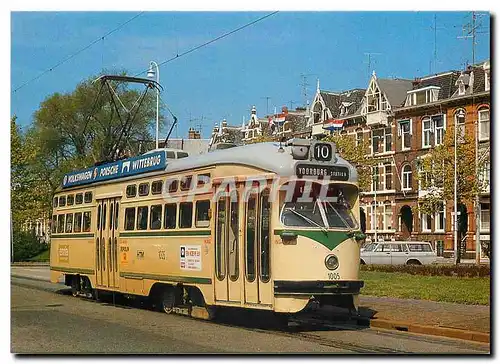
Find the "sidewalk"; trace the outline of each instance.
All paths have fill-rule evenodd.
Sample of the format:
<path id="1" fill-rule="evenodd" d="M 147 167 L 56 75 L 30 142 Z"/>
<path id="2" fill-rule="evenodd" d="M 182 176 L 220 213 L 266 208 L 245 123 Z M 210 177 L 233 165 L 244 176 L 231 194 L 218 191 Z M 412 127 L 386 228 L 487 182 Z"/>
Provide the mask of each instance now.
<path id="1" fill-rule="evenodd" d="M 365 296 L 361 295 L 359 312 L 363 316 L 374 319 L 403 322 L 410 324 L 414 324 L 456 329 L 486 333 L 490 334 L 490 306 L 476 305 L 469 305 L 421 300 L 383 297 Z"/>

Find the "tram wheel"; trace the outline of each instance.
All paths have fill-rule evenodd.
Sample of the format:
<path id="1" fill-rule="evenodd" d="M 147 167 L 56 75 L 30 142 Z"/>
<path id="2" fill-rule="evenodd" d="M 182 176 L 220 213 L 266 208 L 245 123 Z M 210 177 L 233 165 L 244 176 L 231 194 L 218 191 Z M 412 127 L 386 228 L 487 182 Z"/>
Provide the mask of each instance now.
<path id="1" fill-rule="evenodd" d="M 72 295 L 73 297 L 77 297 L 79 292 L 79 277 L 77 276 L 73 276 L 71 283 L 71 289 Z"/>
<path id="2" fill-rule="evenodd" d="M 176 298 L 175 289 L 171 287 L 164 289 L 161 295 L 161 306 L 164 312 L 168 314 L 172 313 L 176 302 Z"/>

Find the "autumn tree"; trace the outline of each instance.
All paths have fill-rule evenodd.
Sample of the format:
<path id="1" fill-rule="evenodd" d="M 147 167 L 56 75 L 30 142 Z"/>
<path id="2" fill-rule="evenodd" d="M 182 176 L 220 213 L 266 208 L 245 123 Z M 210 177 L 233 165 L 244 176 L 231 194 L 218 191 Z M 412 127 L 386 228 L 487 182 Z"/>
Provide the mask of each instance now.
<path id="1" fill-rule="evenodd" d="M 371 185 L 373 177 L 372 168 L 376 164 L 376 160 L 369 153 L 369 146 L 367 142 L 363 140 L 361 143 L 357 143 L 354 136 L 334 134 L 325 137 L 321 140 L 336 143 L 337 152 L 341 155 L 340 156 L 355 166 L 358 174 L 358 184 L 361 192 L 366 192 L 371 190 Z"/>

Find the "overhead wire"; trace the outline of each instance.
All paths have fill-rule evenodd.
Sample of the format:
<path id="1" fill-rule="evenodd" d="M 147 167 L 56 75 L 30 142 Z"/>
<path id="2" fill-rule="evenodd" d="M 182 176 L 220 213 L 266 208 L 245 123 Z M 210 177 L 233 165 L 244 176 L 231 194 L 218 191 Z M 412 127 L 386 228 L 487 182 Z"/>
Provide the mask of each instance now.
<path id="1" fill-rule="evenodd" d="M 49 72 L 53 71 L 56 68 L 65 63 L 79 54 L 91 47 L 95 44 L 102 40 L 126 25 L 131 22 L 144 13 L 144 10 L 131 18 L 92 42 L 86 46 L 82 48 L 76 52 L 71 54 L 64 59 L 60 61 L 53 66 L 45 70 L 38 75 L 20 85 L 11 92 L 15 93 L 16 92 L 30 83 L 40 78 Z"/>

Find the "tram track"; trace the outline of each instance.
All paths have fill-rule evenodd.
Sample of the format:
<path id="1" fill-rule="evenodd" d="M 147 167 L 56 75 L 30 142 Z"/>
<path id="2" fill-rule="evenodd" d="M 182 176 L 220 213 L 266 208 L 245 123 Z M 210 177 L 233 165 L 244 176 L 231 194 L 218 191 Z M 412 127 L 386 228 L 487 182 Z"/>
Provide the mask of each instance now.
<path id="1" fill-rule="evenodd" d="M 205 322 L 212 325 L 217 325 L 257 332 L 292 338 L 298 338 L 332 348 L 351 351 L 355 354 L 410 354 L 416 352 L 388 347 L 354 343 L 322 336 L 320 332 L 337 331 L 354 331 L 361 330 L 365 332 L 382 336 L 392 339 L 404 339 L 425 343 L 434 344 L 438 342 L 443 344 L 456 345 L 455 341 L 439 338 L 429 337 L 401 332 L 384 331 L 379 329 L 373 329 L 363 325 L 356 325 L 348 318 L 341 321 L 334 321 L 330 318 L 320 316 L 316 313 L 312 316 L 303 315 L 291 318 L 288 327 L 275 327 L 265 319 L 256 320 L 251 317 L 243 318 L 237 315 L 233 315 L 229 312 L 211 321 L 203 320 Z M 33 279 L 26 277 L 18 277 L 12 276 L 11 284 L 21 287 L 63 295 L 71 295 L 71 289 L 61 284 L 59 290 L 53 283 L 43 282 L 39 279 Z M 113 299 L 111 294 L 106 297 L 102 296 L 97 300 L 91 298 L 77 297 L 81 300 L 108 305 L 124 309 L 131 309 L 135 308 L 153 311 L 153 307 L 142 300 L 134 301 L 128 300 L 119 295 Z M 477 350 L 484 350 L 484 346 L 470 344 L 469 348 Z M 182 315 L 178 315 L 194 320 L 202 320 L 198 318 Z"/>

